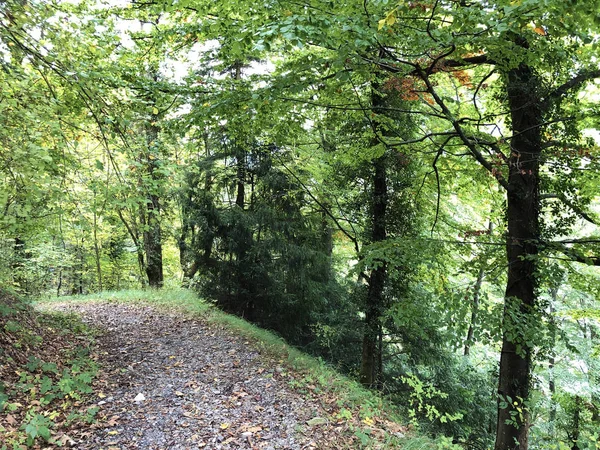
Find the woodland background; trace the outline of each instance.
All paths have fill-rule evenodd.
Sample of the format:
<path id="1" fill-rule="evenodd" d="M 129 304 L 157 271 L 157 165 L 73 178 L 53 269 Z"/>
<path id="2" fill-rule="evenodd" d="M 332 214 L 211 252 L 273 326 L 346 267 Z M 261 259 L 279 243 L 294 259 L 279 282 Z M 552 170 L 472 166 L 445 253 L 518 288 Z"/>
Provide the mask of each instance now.
<path id="1" fill-rule="evenodd" d="M 115 1 L 67 2 L 10 0 L 0 3 L 0 283 L 31 299 L 140 287 L 187 286 L 224 309 L 280 334 L 289 342 L 392 398 L 425 433 L 446 435 L 465 448 L 597 449 L 600 445 L 599 289 L 600 283 L 598 103 L 598 8 L 593 1 L 536 0 L 460 1 L 317 0 L 248 2 L 244 0 Z"/>

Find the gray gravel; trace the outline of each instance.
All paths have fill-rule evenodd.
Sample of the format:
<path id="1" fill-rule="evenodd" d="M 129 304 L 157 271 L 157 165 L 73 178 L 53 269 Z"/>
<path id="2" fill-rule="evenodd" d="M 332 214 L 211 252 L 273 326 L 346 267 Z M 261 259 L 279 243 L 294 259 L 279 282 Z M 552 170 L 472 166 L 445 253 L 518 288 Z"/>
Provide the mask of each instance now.
<path id="1" fill-rule="evenodd" d="M 93 400 L 100 408 L 99 423 L 73 436 L 73 447 L 83 449 L 292 449 L 315 448 L 316 444 L 302 432 L 308 419 L 319 414 L 320 406 L 312 401 L 301 397 L 288 386 L 285 370 L 276 362 L 262 356 L 249 342 L 215 325 L 211 325 L 174 313 L 166 313 L 148 306 L 107 303 L 55 304 L 51 308 L 81 314 L 84 321 L 103 330 L 97 340 L 97 351 L 102 370 L 96 389 L 100 396 Z"/>

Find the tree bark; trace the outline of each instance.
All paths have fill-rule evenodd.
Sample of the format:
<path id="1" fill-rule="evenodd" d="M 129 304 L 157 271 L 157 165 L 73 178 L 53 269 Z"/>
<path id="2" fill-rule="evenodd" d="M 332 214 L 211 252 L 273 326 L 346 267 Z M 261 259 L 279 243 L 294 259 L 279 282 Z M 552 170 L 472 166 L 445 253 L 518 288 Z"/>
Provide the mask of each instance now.
<path id="1" fill-rule="evenodd" d="M 381 350 L 378 344 L 381 331 L 381 317 L 384 311 L 384 302 L 383 295 L 387 273 L 386 262 L 380 261 L 377 267 L 372 270 L 368 280 L 368 289 L 365 316 L 360 373 L 360 382 L 364 385 L 370 387 L 376 387 L 380 380 Z M 383 156 L 376 159 L 373 164 L 374 168 L 372 207 L 372 242 L 380 242 L 386 239 L 386 217 L 387 201 L 386 158 Z"/>
<path id="2" fill-rule="evenodd" d="M 498 393 L 498 414 L 495 450 L 527 450 L 529 421 L 526 402 L 529 398 L 531 369 L 531 354 L 534 343 L 527 340 L 524 328 L 536 326 L 537 316 L 536 312 L 537 282 L 536 278 L 540 215 L 539 184 L 539 162 L 541 150 L 541 135 L 542 113 L 537 95 L 538 82 L 533 71 L 529 66 L 523 64 L 509 71 L 507 79 L 507 90 L 511 116 L 513 136 L 511 146 L 507 199 L 507 249 L 508 274 L 503 319 L 503 340 L 500 362 Z"/>
<path id="3" fill-rule="evenodd" d="M 96 194 L 94 191 L 93 216 L 93 237 L 95 257 L 98 286 L 99 291 L 102 292 L 103 290 L 102 272 L 101 267 L 100 251 L 99 246 L 97 234 L 98 225 L 97 222 L 96 199 Z"/>
<path id="4" fill-rule="evenodd" d="M 28 295 L 29 293 L 29 288 L 27 278 L 25 274 L 26 270 L 24 262 L 29 259 L 25 241 L 19 237 L 15 237 L 13 248 L 13 260 L 11 263 L 11 267 L 13 274 L 14 281 L 18 286 L 21 293 Z"/>
<path id="5" fill-rule="evenodd" d="M 149 286 L 155 288 L 161 288 L 164 282 L 163 271 L 161 222 L 160 217 L 161 213 L 160 198 L 157 191 L 157 187 L 161 177 L 158 172 L 160 157 L 158 153 L 158 138 L 159 128 L 157 124 L 159 119 L 158 114 L 153 112 L 150 121 L 145 127 L 147 147 L 145 156 L 146 164 L 146 171 L 150 184 L 144 187 L 147 194 L 145 209 L 142 214 L 145 220 L 143 236 L 145 255 L 146 253 L 146 266 L 145 268 L 148 279 Z M 154 82 L 158 81 L 158 75 L 154 73 L 151 75 Z"/>
<path id="6" fill-rule="evenodd" d="M 368 387 L 377 388 L 380 382 L 381 370 L 383 364 L 381 350 L 379 343 L 382 331 L 381 320 L 384 310 L 384 291 L 387 275 L 387 269 L 385 261 L 378 261 L 376 266 L 372 269 L 368 279 L 368 289 L 365 310 L 365 317 L 359 378 L 361 384 Z M 387 159 L 385 153 L 373 161 L 373 191 L 371 201 L 371 243 L 384 241 L 387 236 L 386 216 L 388 200 L 387 171 Z M 374 82 L 372 86 L 371 101 L 372 110 L 375 115 L 372 123 L 374 136 L 372 142 L 374 147 L 380 143 L 377 134 L 385 131 L 377 119 L 377 114 L 384 114 L 382 109 L 385 105 L 385 100 L 380 93 L 378 83 Z"/>
<path id="7" fill-rule="evenodd" d="M 482 283 L 485 275 L 484 264 L 482 263 L 478 273 L 474 289 L 472 303 L 471 318 L 464 347 L 464 356 L 468 356 L 470 353 L 470 348 L 473 343 L 474 331 L 477 322 Z M 493 229 L 493 223 L 490 218 L 488 225 L 489 236 L 491 236 Z"/>
<path id="8" fill-rule="evenodd" d="M 159 197 L 152 193 L 147 200 L 146 211 L 146 227 L 143 234 L 144 246 L 146 257 L 146 266 L 145 268 L 148 279 L 149 286 L 155 288 L 159 288 L 163 286 L 162 244 L 161 237 L 160 210 Z"/>

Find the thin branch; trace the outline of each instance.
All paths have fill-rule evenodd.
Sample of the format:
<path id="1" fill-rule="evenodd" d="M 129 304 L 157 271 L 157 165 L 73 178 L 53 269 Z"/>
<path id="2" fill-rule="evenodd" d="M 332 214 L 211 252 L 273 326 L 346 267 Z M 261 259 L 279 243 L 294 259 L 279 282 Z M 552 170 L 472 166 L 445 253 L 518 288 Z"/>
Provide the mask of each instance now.
<path id="1" fill-rule="evenodd" d="M 571 90 L 579 88 L 583 84 L 588 81 L 596 78 L 600 78 L 600 70 L 586 70 L 581 72 L 577 75 L 548 94 L 548 95 L 542 105 L 544 108 L 548 107 L 550 102 L 553 100 L 560 99 Z"/>
<path id="2" fill-rule="evenodd" d="M 354 236 L 340 224 L 338 220 L 329 209 L 323 203 L 318 200 L 307 186 L 300 179 L 295 172 L 288 168 L 286 164 L 282 161 L 280 157 L 277 157 L 280 163 L 283 167 L 300 185 L 303 189 L 320 208 L 329 216 L 336 226 L 345 236 L 349 238 L 354 245 L 356 253 L 359 254 L 360 250 L 357 238 Z"/>
<path id="3" fill-rule="evenodd" d="M 547 199 L 558 199 L 572 210 L 578 215 L 585 220 L 595 225 L 600 225 L 598 221 L 593 218 L 580 208 L 567 198 L 564 194 L 559 194 L 549 193 L 540 195 L 540 200 Z"/>
<path id="4" fill-rule="evenodd" d="M 419 77 L 425 82 L 427 89 L 443 112 L 445 116 L 446 120 L 450 121 L 457 134 L 476 160 L 495 177 L 499 184 L 508 191 L 509 187 L 508 182 L 498 173 L 494 169 L 492 165 L 481 153 L 477 148 L 477 141 L 475 138 L 467 136 L 462 127 L 459 121 L 454 118 L 451 112 L 444 102 L 440 97 L 423 69 L 419 68 Z"/>

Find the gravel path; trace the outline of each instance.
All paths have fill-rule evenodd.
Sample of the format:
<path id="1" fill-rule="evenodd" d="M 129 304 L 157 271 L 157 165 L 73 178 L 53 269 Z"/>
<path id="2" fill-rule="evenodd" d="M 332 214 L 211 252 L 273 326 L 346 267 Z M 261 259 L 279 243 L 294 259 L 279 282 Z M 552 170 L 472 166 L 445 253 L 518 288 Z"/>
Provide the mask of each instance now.
<path id="1" fill-rule="evenodd" d="M 313 441 L 320 432 L 307 426 L 306 421 L 324 414 L 318 402 L 303 398 L 289 387 L 289 375 L 284 368 L 264 357 L 248 342 L 217 326 L 178 314 L 161 311 L 148 306 L 108 303 L 54 304 L 51 309 L 79 313 L 84 321 L 103 330 L 97 341 L 97 352 L 102 369 L 96 388 L 99 396 L 95 401 L 100 408 L 98 424 L 73 436 L 73 447 L 81 449 L 297 449 L 324 448 Z"/>

